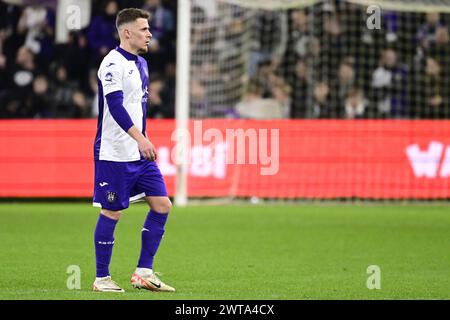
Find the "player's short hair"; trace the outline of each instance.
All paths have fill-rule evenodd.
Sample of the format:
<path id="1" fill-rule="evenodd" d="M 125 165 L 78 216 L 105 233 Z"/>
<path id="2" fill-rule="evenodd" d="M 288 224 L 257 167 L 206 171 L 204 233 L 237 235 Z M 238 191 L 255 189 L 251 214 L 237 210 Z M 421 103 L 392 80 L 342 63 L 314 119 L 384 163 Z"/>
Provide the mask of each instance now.
<path id="1" fill-rule="evenodd" d="M 122 10 L 117 14 L 116 21 L 116 27 L 118 30 L 120 26 L 127 23 L 136 21 L 136 20 L 140 18 L 149 19 L 150 14 L 146 11 L 141 9 L 135 8 L 127 8 Z"/>

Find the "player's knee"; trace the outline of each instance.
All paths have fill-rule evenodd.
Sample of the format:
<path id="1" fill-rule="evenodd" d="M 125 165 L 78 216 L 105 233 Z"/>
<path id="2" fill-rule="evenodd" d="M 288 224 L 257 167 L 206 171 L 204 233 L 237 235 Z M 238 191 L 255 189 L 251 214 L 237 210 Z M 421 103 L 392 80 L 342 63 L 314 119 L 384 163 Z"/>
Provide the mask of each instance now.
<path id="1" fill-rule="evenodd" d="M 100 213 L 111 219 L 115 220 L 119 220 L 121 216 L 121 211 L 113 211 L 105 209 L 102 209 Z"/>
<path id="2" fill-rule="evenodd" d="M 169 213 L 172 207 L 172 204 L 169 198 L 165 198 L 158 201 L 154 205 L 152 209 L 160 213 Z"/>

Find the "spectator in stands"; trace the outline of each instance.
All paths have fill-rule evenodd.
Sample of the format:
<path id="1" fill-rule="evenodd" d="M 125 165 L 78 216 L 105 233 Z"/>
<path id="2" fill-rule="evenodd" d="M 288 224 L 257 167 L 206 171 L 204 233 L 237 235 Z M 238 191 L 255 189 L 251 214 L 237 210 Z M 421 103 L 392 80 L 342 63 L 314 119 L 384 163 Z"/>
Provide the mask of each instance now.
<path id="1" fill-rule="evenodd" d="M 426 56 L 430 49 L 433 50 L 436 46 L 436 42 L 438 34 L 438 30 L 441 30 L 446 27 L 442 21 L 440 13 L 436 12 L 430 12 L 426 14 L 426 20 L 424 24 L 420 26 L 418 31 L 415 36 L 416 51 L 415 60 L 415 64 L 426 63 Z"/>
<path id="2" fill-rule="evenodd" d="M 399 30 L 400 18 L 398 12 L 394 11 L 385 11 L 383 15 L 383 20 L 386 26 L 386 40 L 388 43 L 392 43 L 398 40 L 399 36 Z"/>
<path id="3" fill-rule="evenodd" d="M 449 114 L 449 95 L 448 82 L 449 78 L 443 74 L 443 70 L 438 61 L 430 57 L 427 57 L 426 61 L 424 73 L 419 73 L 424 76 L 418 78 L 418 86 L 416 87 L 417 93 L 416 97 L 417 103 L 416 109 L 417 109 L 419 118 L 437 119 L 442 118 L 448 118 Z"/>
<path id="4" fill-rule="evenodd" d="M 90 69 L 89 72 L 89 85 L 88 96 L 91 112 L 91 117 L 95 118 L 97 117 L 99 112 L 98 107 L 99 109 L 98 98 L 99 100 L 98 91 L 98 84 L 97 69 Z"/>
<path id="5" fill-rule="evenodd" d="M 147 100 L 147 108 L 149 117 L 154 118 L 164 118 L 162 108 L 163 110 L 163 105 L 162 92 L 164 87 L 164 83 L 162 77 L 154 73 L 150 80 L 149 87 L 149 95 L 150 99 Z"/>
<path id="6" fill-rule="evenodd" d="M 364 95 L 363 91 L 361 89 L 354 87 L 348 91 L 347 95 L 345 99 L 345 119 L 357 119 L 366 118 L 366 109 L 368 102 Z"/>
<path id="7" fill-rule="evenodd" d="M 175 26 L 174 19 L 172 12 L 161 4 L 161 0 L 146 0 L 144 5 L 142 9 L 146 10 L 151 14 L 150 19 L 150 30 L 153 36 L 153 40 L 157 40 L 158 43 L 163 43 L 166 41 L 171 41 L 169 37 L 171 36 L 174 31 Z"/>
<path id="8" fill-rule="evenodd" d="M 166 70 L 164 78 L 165 84 L 161 94 L 164 103 L 163 106 L 163 114 L 162 112 L 164 118 L 175 118 L 175 98 L 176 76 L 176 66 L 174 62 L 167 64 L 166 66 Z"/>
<path id="9" fill-rule="evenodd" d="M 322 55 L 321 41 L 316 37 L 312 37 L 308 44 L 308 52 L 306 60 L 308 63 L 314 70 L 318 70 L 322 71 L 323 68 L 321 60 Z"/>
<path id="10" fill-rule="evenodd" d="M 13 65 L 16 58 L 17 51 L 23 46 L 25 39 L 25 35 L 17 35 L 17 23 L 20 18 L 22 13 L 22 9 L 18 6 L 14 5 L 10 5 L 0 2 L 0 43 L 1 47 L 0 50 L 3 54 L 5 56 L 6 62 L 5 70 L 9 70 Z M 10 79 L 5 79 L 5 82 L 10 81 Z"/>
<path id="11" fill-rule="evenodd" d="M 149 98 L 147 101 L 147 115 L 151 118 L 175 118 L 175 71 L 175 64 L 171 63 L 166 66 L 166 71 L 164 75 L 153 74 L 150 80 L 149 93 Z M 200 82 L 196 83 L 201 87 Z M 197 103 L 200 100 L 196 100 Z"/>
<path id="12" fill-rule="evenodd" d="M 1 1 L 0 4 L 0 30 L 2 30 L 6 33 L 8 34 L 12 34 L 16 28 L 17 27 L 17 23 L 20 18 L 21 14 L 21 10 L 19 6 L 12 4 L 5 3 L 5 1 Z"/>
<path id="13" fill-rule="evenodd" d="M 324 13 L 323 30 L 323 34 L 320 39 L 320 54 L 319 65 L 321 66 L 322 76 L 328 79 L 332 79 L 337 72 L 338 67 L 340 63 L 347 54 L 349 47 L 345 32 L 337 14 L 338 13 Z"/>
<path id="14" fill-rule="evenodd" d="M 293 10 L 290 15 L 291 19 L 290 28 L 287 45 L 287 53 L 293 53 L 295 57 L 300 58 L 304 58 L 308 55 L 309 51 L 309 43 L 313 35 L 310 30 L 310 17 L 305 10 Z"/>
<path id="15" fill-rule="evenodd" d="M 207 100 L 206 89 L 202 84 L 200 80 L 195 77 L 191 79 L 190 90 L 190 116 L 194 118 L 203 118 L 209 116 L 208 109 L 209 105 L 209 101 Z"/>
<path id="16" fill-rule="evenodd" d="M 88 41 L 86 35 L 82 32 L 69 32 L 68 42 L 63 44 L 58 44 L 55 48 L 57 59 L 58 62 L 66 67 L 68 78 L 73 81 L 77 81 L 84 90 L 88 90 L 88 70 L 91 68 L 97 68 L 97 65 L 91 65 L 96 62 L 91 60 L 91 56 L 89 52 Z"/>
<path id="17" fill-rule="evenodd" d="M 27 92 L 31 91 L 33 81 L 38 69 L 35 63 L 35 56 L 28 47 L 22 46 L 17 52 L 15 62 L 11 67 L 9 71 L 8 81 L 9 85 L 9 89 L 11 90 L 13 95 L 17 95 L 19 97 L 24 97 Z"/>
<path id="18" fill-rule="evenodd" d="M 248 49 L 246 39 L 247 32 L 246 31 L 248 11 L 242 8 L 233 7 L 223 2 L 217 6 L 217 16 L 214 22 L 223 25 L 224 30 L 220 30 L 216 31 L 217 38 L 213 46 L 213 51 L 207 51 L 207 54 L 216 52 L 218 57 L 211 62 L 216 70 L 213 74 L 214 81 L 217 85 L 212 87 L 209 91 L 215 94 L 216 98 L 212 102 L 215 106 L 217 117 L 221 114 L 233 114 L 235 105 L 241 100 L 244 86 L 248 79 L 246 72 L 246 62 L 241 58 L 248 53 Z"/>
<path id="19" fill-rule="evenodd" d="M 173 15 L 171 11 L 163 6 L 160 0 L 146 0 L 142 9 L 150 12 L 150 16 L 149 20 L 150 30 L 153 36 L 150 42 L 149 47 L 148 59 L 152 62 L 152 71 L 159 73 L 164 73 L 166 65 L 175 59 L 175 46 L 174 42 L 175 36 L 175 24 Z"/>
<path id="20" fill-rule="evenodd" d="M 409 74 L 409 70 L 407 66 L 399 61 L 396 50 L 391 49 L 385 49 L 382 53 L 379 65 L 372 75 L 372 84 L 373 96 L 372 98 L 381 117 L 389 117 L 400 118 L 406 116 L 407 112 L 407 103 Z"/>
<path id="21" fill-rule="evenodd" d="M 226 80 L 229 73 L 226 72 L 221 72 L 219 65 L 216 63 L 209 63 L 207 62 L 202 64 L 199 70 L 200 72 L 198 77 L 206 91 L 206 94 L 209 105 L 209 116 L 214 117 L 223 117 L 230 110 L 230 106 L 228 105 L 228 101 L 233 98 L 233 95 L 238 97 L 239 87 L 235 87 L 235 92 L 229 90 L 229 86 L 233 85 Z"/>
<path id="22" fill-rule="evenodd" d="M 310 101 L 311 101 L 309 91 L 311 88 L 311 84 L 309 70 L 306 61 L 302 60 L 298 60 L 295 66 L 295 71 L 292 75 L 287 78 L 289 82 L 290 87 L 292 88 L 291 93 L 291 98 L 292 104 L 290 118 L 305 118 L 307 115 L 307 106 L 311 104 Z"/>
<path id="23" fill-rule="evenodd" d="M 270 59 L 265 59 L 267 60 L 262 60 L 258 62 L 257 70 L 253 78 L 250 79 L 251 82 L 256 82 L 262 91 L 262 98 L 268 98 L 273 96 L 271 91 L 274 78 L 274 69 L 272 63 Z"/>
<path id="24" fill-rule="evenodd" d="M 43 74 L 39 74 L 34 79 L 32 87 L 32 91 L 28 92 L 21 107 L 21 112 L 23 113 L 23 117 L 30 118 L 50 118 L 54 117 L 54 108 L 53 102 L 51 98 L 53 94 L 50 92 L 49 83 L 47 77 Z"/>
<path id="25" fill-rule="evenodd" d="M 285 118 L 289 118 L 291 113 L 291 97 L 290 99 L 291 90 L 290 86 L 284 83 L 278 83 L 280 84 L 275 84 L 273 88 L 272 89 L 272 93 L 273 97 L 279 104 L 281 108 L 282 117 Z"/>
<path id="26" fill-rule="evenodd" d="M 448 65 L 450 54 L 450 40 L 448 28 L 444 26 L 439 26 L 436 31 L 436 37 L 435 41 L 431 43 L 425 53 L 426 57 L 431 57 L 439 61 L 443 65 Z"/>
<path id="27" fill-rule="evenodd" d="M 290 95 L 291 91 L 290 87 L 281 75 L 281 71 L 279 69 L 275 70 L 271 61 L 272 60 L 268 60 L 260 62 L 256 76 L 249 81 L 256 83 L 261 91 L 262 98 L 267 99 L 267 101 L 273 100 L 277 101 L 281 109 L 281 117 L 290 117 L 291 101 Z M 278 114 L 274 114 L 275 117 L 279 117 Z"/>
<path id="28" fill-rule="evenodd" d="M 416 38 L 418 44 L 421 49 L 425 50 L 429 48 L 431 44 L 433 44 L 436 40 L 436 35 L 438 28 L 444 26 L 442 22 L 441 23 L 440 13 L 436 12 L 431 12 L 426 14 L 426 21 L 419 29 L 417 33 Z"/>
<path id="29" fill-rule="evenodd" d="M 313 103 L 311 113 L 311 117 L 316 118 L 329 118 L 333 110 L 331 110 L 331 104 L 330 89 L 329 85 L 327 81 L 322 80 L 314 84 L 313 93 Z"/>
<path id="30" fill-rule="evenodd" d="M 118 44 L 118 38 L 115 23 L 116 16 L 118 12 L 118 3 L 114 0 L 108 0 L 105 4 L 102 11 L 100 13 L 93 16 L 87 31 L 88 42 L 92 52 L 95 57 L 96 64 L 112 49 Z"/>
<path id="31" fill-rule="evenodd" d="M 354 65 L 354 61 L 353 57 L 348 57 L 340 63 L 337 74 L 337 78 L 331 80 L 330 83 L 331 109 L 334 111 L 329 115 L 332 117 L 338 117 L 343 114 L 343 109 L 350 90 L 354 88 L 356 80 L 355 70 L 353 66 Z"/>
<path id="32" fill-rule="evenodd" d="M 192 65 L 198 66 L 206 62 L 211 62 L 212 57 L 216 55 L 215 44 L 215 39 L 216 35 L 215 30 L 213 26 L 208 20 L 206 15 L 204 9 L 198 6 L 194 6 L 192 9 L 191 41 L 191 54 L 192 58 L 191 61 Z"/>
<path id="33" fill-rule="evenodd" d="M 91 117 L 92 109 L 91 111 L 91 106 L 89 102 L 89 100 L 84 92 L 78 89 L 75 89 L 72 95 L 69 109 L 70 115 L 68 115 L 72 118 L 87 118 Z"/>
<path id="34" fill-rule="evenodd" d="M 5 99 L 5 106 L 4 108 L 0 108 L 0 112 L 1 118 L 6 119 L 13 119 L 22 118 L 21 112 L 21 102 L 19 98 L 10 94 L 9 93 L 7 99 Z"/>
<path id="35" fill-rule="evenodd" d="M 247 89 L 242 101 L 237 104 L 235 108 L 237 114 L 239 118 L 264 119 L 270 119 L 283 118 L 283 107 L 280 102 L 275 99 L 271 98 L 264 98 L 262 95 L 263 90 L 262 89 L 257 82 L 250 82 Z"/>
<path id="36" fill-rule="evenodd" d="M 68 74 L 67 70 L 65 66 L 61 64 L 54 64 L 52 67 L 52 89 L 54 93 L 53 97 L 56 105 L 55 108 L 55 118 L 65 118 L 73 116 L 72 107 L 72 98 L 77 86 L 76 82 L 72 81 L 68 78 Z"/>
<path id="37" fill-rule="evenodd" d="M 38 58 L 37 61 L 41 66 L 47 65 L 52 60 L 53 54 L 53 42 L 55 22 L 55 16 L 52 10 L 41 5 L 32 5 L 24 9 L 17 25 L 17 31 L 19 35 L 25 35 L 25 41 L 24 46 L 31 50 L 32 53 Z"/>
<path id="38" fill-rule="evenodd" d="M 262 61 L 270 61 L 272 68 L 277 68 L 285 54 L 287 43 L 287 33 L 288 29 L 286 12 L 270 11 L 261 11 L 256 16 L 255 41 L 253 44 L 252 52 L 250 53 L 248 74 L 252 78 L 256 73 L 258 64 Z"/>

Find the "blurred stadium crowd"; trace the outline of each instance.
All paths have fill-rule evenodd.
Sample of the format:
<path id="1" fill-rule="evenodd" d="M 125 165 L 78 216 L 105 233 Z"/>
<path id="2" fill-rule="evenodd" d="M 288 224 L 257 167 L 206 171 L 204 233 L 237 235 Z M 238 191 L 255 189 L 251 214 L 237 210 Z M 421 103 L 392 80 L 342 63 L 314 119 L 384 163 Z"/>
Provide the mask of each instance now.
<path id="1" fill-rule="evenodd" d="M 450 118 L 450 58 L 449 15 L 435 12 L 421 13 L 384 11 L 380 29 L 368 29 L 366 8 L 336 0 L 303 9 L 279 11 L 258 11 L 252 19 L 252 43 L 245 77 L 234 78 L 230 74 L 236 70 L 224 68 L 220 60 L 207 58 L 221 56 L 210 52 L 210 48 L 221 48 L 211 43 L 217 41 L 219 30 L 209 20 L 205 1 L 195 0 L 193 14 L 195 19 L 191 37 L 192 52 L 191 117 L 289 118 Z M 149 62 L 151 78 L 150 84 L 149 117 L 174 118 L 175 85 L 176 0 L 94 1 L 91 23 L 85 29 L 71 33 L 67 43 L 57 44 L 53 41 L 55 30 L 55 11 L 45 6 L 16 6 L 0 2 L 0 118 L 84 118 L 95 117 L 97 113 L 97 88 L 96 71 L 102 57 L 118 43 L 114 23 L 116 12 L 125 7 L 141 7 L 151 12 L 150 24 L 153 39 L 150 52 L 144 56 Z M 224 37 L 228 49 L 242 44 L 233 43 L 233 33 L 242 34 L 247 17 L 237 9 Z M 239 96 L 223 97 L 229 91 L 238 92 L 243 87 Z M 211 78 L 208 73 L 217 75 Z"/>
<path id="2" fill-rule="evenodd" d="M 88 118 L 97 116 L 97 69 L 103 57 L 112 49 L 118 45 L 118 37 L 115 28 L 115 16 L 120 9 L 127 7 L 140 7 L 152 13 L 150 23 L 153 39 L 149 53 L 144 56 L 151 62 L 152 85 L 160 84 L 164 78 L 164 88 L 158 87 L 158 94 L 165 102 L 149 110 L 149 116 L 158 114 L 162 117 L 174 117 L 174 107 L 175 23 L 176 0 L 170 1 L 150 0 L 146 1 L 120 0 L 93 1 L 91 22 L 87 27 L 76 32 L 70 32 L 68 43 L 58 44 L 54 41 L 55 31 L 55 9 L 51 6 L 38 5 L 20 6 L 0 2 L 0 118 Z"/>
<path id="3" fill-rule="evenodd" d="M 226 7 L 218 14 L 216 20 L 225 15 L 226 34 L 218 41 L 213 23 L 207 24 L 210 17 L 199 9 L 194 20 L 195 29 L 192 35 L 193 57 L 201 57 L 190 66 L 198 71 L 192 73 L 191 103 L 199 116 L 203 116 L 202 110 L 214 110 L 217 116 L 233 116 L 255 118 L 407 118 L 448 118 L 450 114 L 450 95 L 449 84 L 450 66 L 449 15 L 435 12 L 418 12 L 382 11 L 379 28 L 368 28 L 367 7 L 343 1 L 330 0 L 302 9 L 271 11 L 258 11 L 255 17 L 250 17 L 245 10 L 235 9 L 229 14 Z M 236 74 L 239 57 L 247 53 L 246 45 L 250 47 L 249 62 L 244 82 Z M 247 31 L 250 19 L 252 32 L 250 36 L 239 36 Z M 242 95 L 232 95 L 239 90 L 239 86 L 245 88 Z M 209 51 L 209 55 L 201 55 L 201 51 Z M 222 42 L 218 47 L 213 42 Z M 227 110 L 229 105 L 237 107 Z M 214 50 L 222 51 L 214 55 Z M 200 30 L 196 36 L 196 29 Z"/>

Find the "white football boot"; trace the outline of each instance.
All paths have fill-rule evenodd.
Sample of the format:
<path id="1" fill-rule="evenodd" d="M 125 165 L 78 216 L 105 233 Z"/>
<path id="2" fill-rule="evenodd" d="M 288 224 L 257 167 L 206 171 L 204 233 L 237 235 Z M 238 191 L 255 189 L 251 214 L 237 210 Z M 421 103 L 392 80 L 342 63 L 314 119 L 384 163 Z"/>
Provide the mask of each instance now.
<path id="1" fill-rule="evenodd" d="M 150 269 L 146 269 L 142 270 L 142 268 L 138 268 L 132 275 L 130 281 L 132 286 L 137 289 L 144 289 L 152 291 L 163 292 L 176 292 L 175 288 L 172 287 L 164 283 L 158 278 L 157 274 Z"/>
<path id="2" fill-rule="evenodd" d="M 110 276 L 106 276 L 108 277 L 96 278 L 96 279 L 93 284 L 93 291 L 98 292 L 125 292 L 124 289 L 120 288 L 116 282 L 112 280 Z"/>

